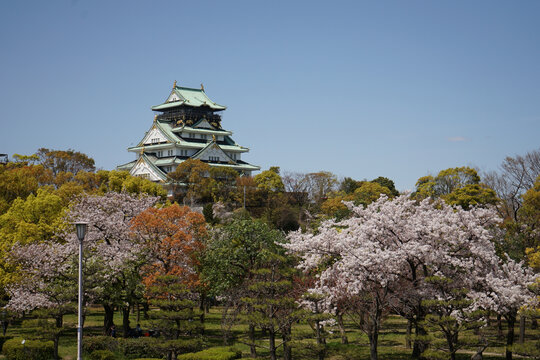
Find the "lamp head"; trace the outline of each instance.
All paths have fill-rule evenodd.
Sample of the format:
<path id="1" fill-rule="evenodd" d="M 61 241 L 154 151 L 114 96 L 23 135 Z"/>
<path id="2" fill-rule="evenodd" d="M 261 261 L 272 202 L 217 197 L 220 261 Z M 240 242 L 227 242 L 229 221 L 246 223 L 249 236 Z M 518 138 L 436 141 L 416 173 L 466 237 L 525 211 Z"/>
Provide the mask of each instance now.
<path id="1" fill-rule="evenodd" d="M 84 222 L 79 222 L 75 223 L 78 240 L 82 242 L 84 239 L 86 232 L 88 223 Z"/>

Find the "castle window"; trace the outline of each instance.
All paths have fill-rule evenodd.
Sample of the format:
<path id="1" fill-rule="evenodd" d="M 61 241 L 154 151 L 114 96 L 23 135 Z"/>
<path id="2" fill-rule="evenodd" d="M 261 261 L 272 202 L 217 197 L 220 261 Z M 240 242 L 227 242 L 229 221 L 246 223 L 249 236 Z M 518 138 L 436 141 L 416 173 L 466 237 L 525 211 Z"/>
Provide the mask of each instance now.
<path id="1" fill-rule="evenodd" d="M 209 160 L 211 161 L 218 162 L 220 161 L 220 158 L 216 156 L 209 156 Z"/>
<path id="2" fill-rule="evenodd" d="M 200 134 L 200 138 L 203 139 L 207 139 L 207 135 L 205 134 Z"/>
<path id="3" fill-rule="evenodd" d="M 156 144 L 159 143 L 159 138 L 152 138 L 151 141 L 152 144 Z"/>
<path id="4" fill-rule="evenodd" d="M 157 157 L 163 157 L 163 151 L 158 151 L 157 153 Z"/>
<path id="5" fill-rule="evenodd" d="M 167 156 L 173 156 L 173 150 L 168 150 L 167 152 Z"/>

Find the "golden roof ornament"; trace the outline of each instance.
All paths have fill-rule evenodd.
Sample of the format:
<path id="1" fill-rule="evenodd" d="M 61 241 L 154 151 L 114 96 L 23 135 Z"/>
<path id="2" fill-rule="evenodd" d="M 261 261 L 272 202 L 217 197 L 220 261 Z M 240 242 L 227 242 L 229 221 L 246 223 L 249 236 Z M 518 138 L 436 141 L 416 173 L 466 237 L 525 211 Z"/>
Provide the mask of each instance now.
<path id="1" fill-rule="evenodd" d="M 214 142 L 216 142 L 216 138 L 215 135 L 212 135 L 212 138 Z"/>
<path id="2" fill-rule="evenodd" d="M 201 90 L 204 91 L 204 86 L 202 82 L 201 85 Z"/>
<path id="3" fill-rule="evenodd" d="M 154 117 L 154 124 L 157 120 L 158 114 L 157 116 L 157 113 Z"/>
<path id="4" fill-rule="evenodd" d="M 140 155 L 143 155 L 144 153 L 144 145 L 143 145 L 140 151 Z"/>
<path id="5" fill-rule="evenodd" d="M 173 86 L 173 91 L 177 86 L 177 82 L 175 79 Z"/>

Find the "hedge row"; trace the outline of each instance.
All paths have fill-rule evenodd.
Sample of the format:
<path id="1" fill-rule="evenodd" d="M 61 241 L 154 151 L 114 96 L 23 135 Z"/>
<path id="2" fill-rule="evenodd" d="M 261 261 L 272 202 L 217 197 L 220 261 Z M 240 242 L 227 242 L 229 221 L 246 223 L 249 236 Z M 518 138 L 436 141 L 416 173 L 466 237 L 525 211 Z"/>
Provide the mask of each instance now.
<path id="1" fill-rule="evenodd" d="M 2 348 L 2 352 L 5 356 L 7 360 L 49 360 L 54 358 L 54 345 L 52 341 L 24 340 L 24 344 L 22 338 L 14 338 L 9 340 L 5 341 Z"/>
<path id="2" fill-rule="evenodd" d="M 216 347 L 193 353 L 189 353 L 180 355 L 176 358 L 179 360 L 232 360 L 241 358 L 241 351 L 232 347 Z"/>

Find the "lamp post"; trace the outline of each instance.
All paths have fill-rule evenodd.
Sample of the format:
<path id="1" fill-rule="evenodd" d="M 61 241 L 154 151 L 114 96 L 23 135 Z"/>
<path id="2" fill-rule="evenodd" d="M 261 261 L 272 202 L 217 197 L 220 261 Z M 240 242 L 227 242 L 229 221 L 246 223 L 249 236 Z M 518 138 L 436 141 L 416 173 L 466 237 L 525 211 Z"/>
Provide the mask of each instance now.
<path id="1" fill-rule="evenodd" d="M 78 351 L 77 360 L 82 360 L 82 348 L 83 322 L 82 318 L 83 298 L 83 278 L 82 265 L 83 243 L 85 236 L 87 228 L 87 223 L 83 222 L 75 223 L 77 235 L 79 242 L 79 261 L 78 284 L 78 324 L 77 333 L 78 337 L 77 341 L 78 347 Z"/>

